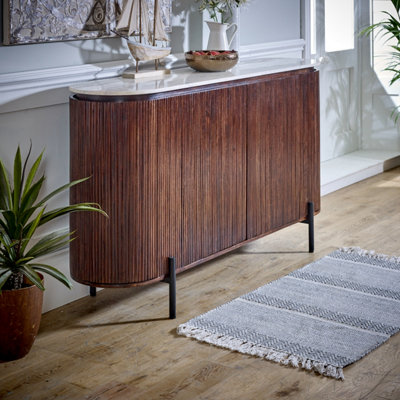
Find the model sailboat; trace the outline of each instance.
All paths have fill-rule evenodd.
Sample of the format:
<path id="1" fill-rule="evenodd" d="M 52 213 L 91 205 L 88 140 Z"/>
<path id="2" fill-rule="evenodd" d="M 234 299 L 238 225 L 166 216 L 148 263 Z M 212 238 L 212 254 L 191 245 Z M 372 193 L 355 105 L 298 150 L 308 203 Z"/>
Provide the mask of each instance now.
<path id="1" fill-rule="evenodd" d="M 164 70 L 158 70 L 158 60 L 169 55 L 171 51 L 171 47 L 166 47 L 165 43 L 169 41 L 159 5 L 159 0 L 154 0 L 154 17 L 151 24 L 148 7 L 146 0 L 127 0 L 116 28 L 118 34 L 127 39 L 127 44 L 131 54 L 136 62 L 136 75 L 131 77 L 136 77 L 139 69 L 139 62 L 144 61 L 155 60 L 155 69 L 160 73 L 167 73 L 170 71 Z M 147 71 L 145 74 L 150 75 Z M 159 44 L 161 42 L 164 46 Z"/>

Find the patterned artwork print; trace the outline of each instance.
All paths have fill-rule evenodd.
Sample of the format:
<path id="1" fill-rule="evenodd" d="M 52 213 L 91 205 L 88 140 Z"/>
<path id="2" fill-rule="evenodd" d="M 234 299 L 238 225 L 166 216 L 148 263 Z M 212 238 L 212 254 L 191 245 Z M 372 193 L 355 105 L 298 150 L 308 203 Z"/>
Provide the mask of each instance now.
<path id="1" fill-rule="evenodd" d="M 97 38 L 115 36 L 111 31 L 115 28 L 117 20 L 125 3 L 125 0 L 5 0 L 4 44 L 21 44 Z M 171 0 L 159 0 L 163 11 L 163 15 L 166 26 L 170 27 Z M 154 0 L 146 0 L 151 10 L 154 6 Z"/>

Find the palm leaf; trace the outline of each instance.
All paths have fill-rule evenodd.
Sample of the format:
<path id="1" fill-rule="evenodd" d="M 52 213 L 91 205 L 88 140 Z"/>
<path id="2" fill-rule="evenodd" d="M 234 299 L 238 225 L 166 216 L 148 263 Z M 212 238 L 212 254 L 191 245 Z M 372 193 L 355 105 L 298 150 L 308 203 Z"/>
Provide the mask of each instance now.
<path id="1" fill-rule="evenodd" d="M 42 151 L 42 152 L 36 160 L 30 170 L 27 177 L 23 192 L 23 195 L 25 195 L 30 188 L 33 181 L 36 175 L 38 169 L 41 162 L 44 151 Z M 27 161 L 29 157 L 29 153 L 26 159 L 26 161 Z"/>
<path id="2" fill-rule="evenodd" d="M 0 244 L 2 244 L 4 248 L 4 252 L 8 255 L 10 260 L 15 258 L 16 254 L 15 253 L 14 245 L 10 237 L 4 232 L 0 234 Z"/>
<path id="3" fill-rule="evenodd" d="M 36 206 L 40 207 L 41 206 L 56 195 L 82 182 L 83 182 L 90 178 L 88 176 L 87 178 L 83 178 L 66 184 L 60 187 L 52 192 L 47 196 L 40 201 Z"/>
<path id="4" fill-rule="evenodd" d="M 27 191 L 23 193 L 21 200 L 21 213 L 25 212 L 27 208 L 30 208 L 37 199 L 38 196 L 43 184 L 45 177 L 43 176 L 36 182 L 30 187 Z"/>
<path id="5" fill-rule="evenodd" d="M 35 258 L 33 257 L 26 257 L 22 258 L 18 259 L 19 260 L 15 262 L 16 266 L 25 264 L 32 260 L 33 259 Z"/>
<path id="6" fill-rule="evenodd" d="M 2 225 L 4 229 L 10 237 L 16 237 L 17 235 L 17 222 L 16 217 L 14 211 L 8 210 L 2 212 L 2 215 L 5 221 L 4 225 Z"/>
<path id="7" fill-rule="evenodd" d="M 391 0 L 397 12 L 400 13 L 400 0 Z"/>
<path id="8" fill-rule="evenodd" d="M 20 247 L 20 251 L 23 253 L 32 236 L 36 230 L 39 224 L 41 219 L 44 212 L 44 209 L 42 209 L 38 214 L 37 216 L 32 222 L 28 231 L 24 237 L 24 243 L 22 243 Z"/>
<path id="9" fill-rule="evenodd" d="M 29 220 L 32 216 L 37 210 L 39 208 L 35 207 L 29 207 L 31 208 L 27 208 L 19 217 L 19 223 L 24 227 L 22 235 L 24 235 L 25 232 L 29 230 L 29 226 L 27 229 L 27 224 Z"/>
<path id="10" fill-rule="evenodd" d="M 100 207 L 97 203 L 79 203 L 55 209 L 44 214 L 39 225 L 42 225 L 54 219 L 64 215 L 69 214 L 73 212 L 88 211 L 95 211 L 100 213 L 104 215 L 104 216 L 108 216 Z"/>
<path id="11" fill-rule="evenodd" d="M 60 250 L 66 246 L 73 240 L 69 237 L 73 234 L 68 231 L 64 230 L 60 230 L 46 235 L 42 238 L 34 245 L 30 248 L 26 254 L 27 257 L 33 257 L 35 258 L 49 254 Z"/>
<path id="12" fill-rule="evenodd" d="M 33 263 L 35 264 L 29 264 L 31 267 L 40 272 L 43 272 L 53 277 L 62 283 L 70 289 L 72 288 L 72 284 L 70 280 L 60 271 L 50 265 L 38 263 Z"/>
<path id="13" fill-rule="evenodd" d="M 19 145 L 17 151 L 14 161 L 14 178 L 13 199 L 13 210 L 16 215 L 17 213 L 19 208 L 22 180 L 22 166 L 21 155 Z"/>
<path id="14" fill-rule="evenodd" d="M 32 246 L 31 242 L 38 227 L 59 217 L 73 212 L 88 211 L 99 212 L 107 216 L 98 204 L 92 203 L 82 203 L 65 206 L 46 212 L 47 202 L 56 195 L 88 179 L 84 178 L 65 184 L 38 201 L 39 196 L 45 179 L 44 175 L 37 179 L 37 175 L 43 156 L 43 151 L 35 160 L 32 166 L 28 171 L 28 164 L 32 147 L 31 145 L 27 156 L 22 163 L 20 147 L 18 147 L 14 158 L 13 179 L 11 183 L 2 161 L 0 163 L 0 289 L 14 272 L 21 273 L 35 285 L 44 290 L 40 277 L 36 271 L 47 273 L 71 289 L 71 283 L 65 275 L 52 266 L 34 262 L 36 258 L 44 256 L 66 248 L 72 240 L 70 232 L 63 230 L 50 233 L 45 235 Z"/>
<path id="15" fill-rule="evenodd" d="M 45 290 L 44 286 L 43 285 L 42 280 L 38 274 L 33 268 L 28 265 L 22 265 L 24 266 L 20 266 L 19 271 L 41 290 Z"/>
<path id="16" fill-rule="evenodd" d="M 1 291 L 1 290 L 4 285 L 12 274 L 12 271 L 10 270 L 6 270 L 5 272 L 1 272 L 0 275 L 0 293 Z"/>
<path id="17" fill-rule="evenodd" d="M 21 181 L 21 192 L 22 194 L 24 183 L 24 181 L 27 165 L 31 152 L 32 148 L 32 141 L 30 141 L 30 145 L 27 156 L 26 156 L 22 170 Z"/>
<path id="18" fill-rule="evenodd" d="M 10 183 L 8 177 L 8 175 L 5 169 L 4 165 L 0 159 L 0 208 L 5 210 L 11 208 L 12 200 L 12 195 Z"/>

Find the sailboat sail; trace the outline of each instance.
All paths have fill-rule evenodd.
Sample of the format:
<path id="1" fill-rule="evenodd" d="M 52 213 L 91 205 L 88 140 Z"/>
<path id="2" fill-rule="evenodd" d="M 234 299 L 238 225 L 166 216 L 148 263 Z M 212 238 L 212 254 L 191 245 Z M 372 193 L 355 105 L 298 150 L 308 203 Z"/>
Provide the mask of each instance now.
<path id="1" fill-rule="evenodd" d="M 156 40 L 167 41 L 169 40 L 167 35 L 166 34 L 166 30 L 165 25 L 162 18 L 161 12 L 157 12 L 155 16 L 156 19 L 155 37 Z"/>
<path id="2" fill-rule="evenodd" d="M 142 36 L 146 38 L 149 43 L 151 40 L 151 36 L 150 23 L 148 17 L 149 13 L 147 3 L 146 1 L 134 0 L 128 0 L 123 10 L 122 14 L 118 23 L 116 27 L 117 30 L 123 30 L 127 31 L 128 35 L 138 35 L 141 30 Z M 140 24 L 142 25 L 140 30 Z"/>
<path id="3" fill-rule="evenodd" d="M 148 6 L 146 0 L 127 0 L 116 28 L 117 30 L 126 31 L 129 36 L 137 36 L 141 32 L 144 41 L 138 39 L 134 40 L 128 40 L 128 47 L 132 55 L 136 61 L 156 60 L 165 57 L 169 54 L 172 48 L 157 46 L 155 41 L 169 41 L 168 37 L 165 32 L 165 26 L 163 22 L 160 8 L 157 0 L 155 0 L 154 7 L 155 28 L 153 30 L 154 25 L 150 23 Z M 155 35 L 152 31 L 155 30 Z"/>

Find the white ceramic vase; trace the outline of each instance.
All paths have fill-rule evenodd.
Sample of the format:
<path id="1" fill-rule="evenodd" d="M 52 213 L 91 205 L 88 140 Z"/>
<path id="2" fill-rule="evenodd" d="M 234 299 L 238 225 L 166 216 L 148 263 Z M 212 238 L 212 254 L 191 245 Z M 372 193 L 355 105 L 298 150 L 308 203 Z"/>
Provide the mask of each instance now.
<path id="1" fill-rule="evenodd" d="M 209 38 L 207 46 L 207 50 L 229 50 L 232 41 L 235 36 L 237 29 L 237 24 L 233 23 L 232 24 L 213 22 L 215 21 L 206 21 L 207 24 L 210 31 Z M 230 40 L 228 42 L 227 34 L 227 30 L 232 28 L 234 29 L 231 36 Z"/>

